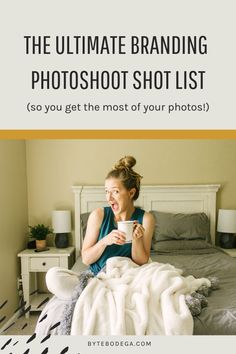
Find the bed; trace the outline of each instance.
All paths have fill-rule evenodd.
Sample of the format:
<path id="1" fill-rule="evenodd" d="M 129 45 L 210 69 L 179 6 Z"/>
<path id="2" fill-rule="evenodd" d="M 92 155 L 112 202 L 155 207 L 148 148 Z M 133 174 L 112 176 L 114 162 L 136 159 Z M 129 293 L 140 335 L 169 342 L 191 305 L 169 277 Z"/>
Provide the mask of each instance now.
<path id="1" fill-rule="evenodd" d="M 153 263 L 147 266 L 172 266 L 181 271 L 180 276 L 187 279 L 191 275 L 198 279 L 215 279 L 219 284 L 216 290 L 207 289 L 206 306 L 202 306 L 201 311 L 193 316 L 193 327 L 192 334 L 199 335 L 236 335 L 236 284 L 235 280 L 236 268 L 236 259 L 232 258 L 215 246 L 216 214 L 216 195 L 221 185 L 158 185 L 154 186 L 142 186 L 140 196 L 135 205 L 152 212 L 156 221 L 156 226 L 152 242 L 151 259 Z M 75 243 L 77 260 L 71 271 L 79 274 L 86 269 L 81 260 L 80 254 L 88 215 L 94 208 L 106 205 L 104 186 L 73 186 L 74 200 L 75 224 L 74 245 Z M 69 328 L 66 333 L 59 326 L 53 326 L 64 321 L 64 317 L 69 317 L 72 324 L 79 318 L 78 304 L 83 296 L 86 301 L 87 286 L 74 306 L 69 306 L 70 317 L 68 315 L 68 304 L 54 296 L 46 306 L 42 312 L 36 327 L 36 333 L 40 335 L 50 334 L 78 334 Z M 150 332 L 146 334 L 164 334 L 156 332 Z M 83 334 L 98 334 L 90 332 L 83 332 Z M 118 334 L 137 334 L 127 332 Z M 65 307 L 67 307 L 67 311 L 65 316 Z"/>

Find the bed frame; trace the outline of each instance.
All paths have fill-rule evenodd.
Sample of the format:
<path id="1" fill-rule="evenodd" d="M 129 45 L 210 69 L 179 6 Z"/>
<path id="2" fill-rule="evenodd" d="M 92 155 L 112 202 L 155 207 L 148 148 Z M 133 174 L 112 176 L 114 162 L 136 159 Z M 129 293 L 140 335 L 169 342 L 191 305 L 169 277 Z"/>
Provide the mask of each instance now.
<path id="1" fill-rule="evenodd" d="M 220 187 L 220 184 L 209 185 L 143 185 L 141 188 L 140 195 L 135 205 L 140 207 L 147 211 L 154 210 L 178 213 L 184 213 L 205 212 L 210 219 L 210 227 L 212 244 L 215 244 L 216 219 L 216 194 Z M 75 232 L 74 239 L 76 251 L 76 257 L 80 256 L 82 244 L 81 213 L 89 212 L 98 207 L 103 207 L 107 205 L 105 195 L 105 191 L 104 186 L 73 186 L 74 198 L 75 226 Z"/>

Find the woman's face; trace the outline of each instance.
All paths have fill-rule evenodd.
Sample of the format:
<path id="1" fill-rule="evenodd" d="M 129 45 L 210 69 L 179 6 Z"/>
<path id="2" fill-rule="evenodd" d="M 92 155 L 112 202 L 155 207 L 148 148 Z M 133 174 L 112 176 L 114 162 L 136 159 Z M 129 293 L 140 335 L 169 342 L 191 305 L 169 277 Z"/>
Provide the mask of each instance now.
<path id="1" fill-rule="evenodd" d="M 133 197 L 135 192 L 135 188 L 130 189 L 132 190 L 127 190 L 123 184 L 119 179 L 115 178 L 110 178 L 105 181 L 105 186 L 106 198 L 108 203 L 112 209 L 112 210 L 115 215 L 122 214 L 120 213 L 127 211 L 132 205 L 133 207 Z"/>

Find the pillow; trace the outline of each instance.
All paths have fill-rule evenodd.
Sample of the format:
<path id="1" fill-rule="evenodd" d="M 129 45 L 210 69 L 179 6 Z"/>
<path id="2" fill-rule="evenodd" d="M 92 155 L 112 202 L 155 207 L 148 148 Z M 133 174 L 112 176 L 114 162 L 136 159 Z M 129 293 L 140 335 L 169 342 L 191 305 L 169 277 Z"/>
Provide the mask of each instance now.
<path id="1" fill-rule="evenodd" d="M 82 237 L 84 238 L 86 233 L 87 223 L 90 213 L 91 212 L 85 212 L 87 213 L 82 213 L 81 216 L 81 221 L 82 233 Z"/>
<path id="2" fill-rule="evenodd" d="M 204 240 L 199 239 L 197 240 L 175 240 L 161 241 L 157 243 L 154 244 L 154 249 L 155 251 L 164 252 L 181 251 L 190 250 L 195 250 L 208 249 L 212 248 L 212 245 L 208 243 Z"/>
<path id="3" fill-rule="evenodd" d="M 202 213 L 184 214 L 180 213 L 176 214 L 164 212 L 154 211 L 150 211 L 155 219 L 155 227 L 152 242 L 152 249 L 156 242 L 170 240 L 184 240 L 202 239 L 210 241 L 210 223 L 208 218 L 206 214 Z"/>

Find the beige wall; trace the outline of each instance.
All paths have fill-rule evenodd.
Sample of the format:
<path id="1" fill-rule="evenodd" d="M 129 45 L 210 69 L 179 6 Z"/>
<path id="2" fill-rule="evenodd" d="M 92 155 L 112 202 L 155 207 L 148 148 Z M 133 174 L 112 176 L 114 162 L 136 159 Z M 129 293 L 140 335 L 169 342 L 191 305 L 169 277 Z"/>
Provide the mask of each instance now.
<path id="1" fill-rule="evenodd" d="M 17 284 L 16 280 L 20 273 L 20 262 L 17 257 L 17 253 L 26 247 L 27 237 L 28 214 L 27 207 L 26 163 L 25 141 L 14 141 L 0 140 L 0 225 L 1 229 L 0 236 L 0 285 L 0 303 L 8 299 L 7 305 L 1 311 L 1 317 L 5 316 L 9 319 L 18 305 L 19 301 L 17 290 Z"/>
<path id="2" fill-rule="evenodd" d="M 72 184 L 103 184 L 106 173 L 121 156 L 130 154 L 135 156 L 137 160 L 137 171 L 143 175 L 143 184 L 152 184 L 219 183 L 223 186 L 218 196 L 218 206 L 224 208 L 236 208 L 236 140 L 110 140 L 34 140 L 26 142 L 27 160 L 28 192 L 29 218 L 30 223 L 41 222 L 41 221 L 50 223 L 51 210 L 55 208 L 68 208 L 73 209 L 73 196 L 71 190 Z"/>

